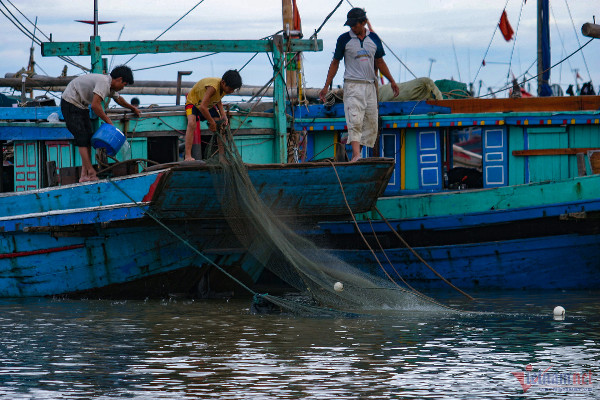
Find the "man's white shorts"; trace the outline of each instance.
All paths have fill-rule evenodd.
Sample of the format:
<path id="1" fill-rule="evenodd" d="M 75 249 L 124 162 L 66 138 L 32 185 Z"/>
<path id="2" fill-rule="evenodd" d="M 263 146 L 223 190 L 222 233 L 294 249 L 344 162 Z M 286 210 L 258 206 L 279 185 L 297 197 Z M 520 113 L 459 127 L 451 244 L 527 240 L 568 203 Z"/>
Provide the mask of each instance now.
<path id="1" fill-rule="evenodd" d="M 343 96 L 345 116 L 348 130 L 348 142 L 357 141 L 362 145 L 372 148 L 376 142 L 378 127 L 378 117 L 376 87 L 374 83 L 362 82 L 344 81 L 344 94 Z"/>

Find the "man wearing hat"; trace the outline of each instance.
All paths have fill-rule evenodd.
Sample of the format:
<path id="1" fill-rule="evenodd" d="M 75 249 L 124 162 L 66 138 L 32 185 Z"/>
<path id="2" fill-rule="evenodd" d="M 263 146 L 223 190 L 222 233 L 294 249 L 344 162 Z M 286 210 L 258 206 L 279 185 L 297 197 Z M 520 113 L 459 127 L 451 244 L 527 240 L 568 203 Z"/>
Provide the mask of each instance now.
<path id="1" fill-rule="evenodd" d="M 344 109 L 348 131 L 348 141 L 352 144 L 353 153 L 351 161 L 357 161 L 360 157 L 361 146 L 373 147 L 377 138 L 378 118 L 376 84 L 376 67 L 389 81 L 396 97 L 399 93 L 399 89 L 388 68 L 383 58 L 385 54 L 380 38 L 367 28 L 367 19 L 366 12 L 360 8 L 353 8 L 348 13 L 345 25 L 350 27 L 350 31 L 343 34 L 338 38 L 333 59 L 330 65 L 324 87 L 320 93 L 321 100 L 325 101 L 325 97 L 332 82 L 338 70 L 340 61 L 344 59 L 345 70 L 344 77 Z"/>

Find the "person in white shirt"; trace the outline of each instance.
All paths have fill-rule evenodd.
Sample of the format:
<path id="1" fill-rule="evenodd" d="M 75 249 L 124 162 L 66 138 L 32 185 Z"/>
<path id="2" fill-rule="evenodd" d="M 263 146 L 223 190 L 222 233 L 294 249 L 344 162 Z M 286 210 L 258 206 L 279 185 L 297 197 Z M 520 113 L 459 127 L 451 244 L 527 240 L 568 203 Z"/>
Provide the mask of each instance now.
<path id="1" fill-rule="evenodd" d="M 378 126 L 378 118 L 376 84 L 376 67 L 388 79 L 395 96 L 399 95 L 399 89 L 383 58 L 385 54 L 380 37 L 367 28 L 368 21 L 365 10 L 359 8 L 353 8 L 348 13 L 345 25 L 351 27 L 350 31 L 343 34 L 338 38 L 333 60 L 330 65 L 324 87 L 320 93 L 320 99 L 324 101 L 329 87 L 338 71 L 340 60 L 344 59 L 345 68 L 344 79 L 344 93 L 343 97 L 344 109 L 348 132 L 348 141 L 352 144 L 353 153 L 351 161 L 357 161 L 360 157 L 361 146 L 373 147 L 377 138 Z"/>
<path id="2" fill-rule="evenodd" d="M 75 139 L 74 143 L 78 148 L 82 162 L 82 168 L 79 182 L 98 181 L 95 170 L 92 165 L 91 150 L 91 139 L 93 132 L 89 109 L 90 105 L 93 112 L 106 123 L 113 124 L 102 107 L 102 102 L 107 97 L 111 97 L 120 105 L 131 110 L 139 117 L 141 111 L 136 107 L 130 104 L 116 92 L 121 90 L 126 86 L 134 83 L 133 74 L 130 68 L 126 66 L 116 66 L 109 75 L 99 74 L 88 74 L 77 77 L 70 82 L 63 93 L 61 100 L 61 110 L 68 129 Z"/>

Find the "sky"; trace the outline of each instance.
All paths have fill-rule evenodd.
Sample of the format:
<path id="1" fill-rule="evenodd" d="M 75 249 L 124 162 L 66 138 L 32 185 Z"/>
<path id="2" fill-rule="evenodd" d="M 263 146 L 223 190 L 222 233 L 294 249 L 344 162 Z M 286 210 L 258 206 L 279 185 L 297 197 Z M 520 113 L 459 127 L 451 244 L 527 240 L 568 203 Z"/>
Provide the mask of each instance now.
<path id="1" fill-rule="evenodd" d="M 396 81 L 404 82 L 416 76 L 475 83 L 475 91 L 481 94 L 504 87 L 509 76 L 532 78 L 536 73 L 536 0 L 428 0 L 351 0 L 351 4 L 365 9 L 375 31 L 387 45 L 385 60 Z M 205 0 L 162 36 L 159 40 L 259 39 L 273 34 L 282 28 L 281 0 Z M 200 0 L 127 0 L 99 0 L 99 19 L 118 21 L 98 28 L 103 40 L 144 40 L 153 40 L 194 6 Z M 5 5 L 28 29 L 33 27 L 15 9 L 11 3 L 33 22 L 38 17 L 38 28 L 56 41 L 88 41 L 92 33 L 92 26 L 74 22 L 78 19 L 93 19 L 93 1 L 53 0 L 0 0 L 0 8 L 6 12 Z M 220 76 L 228 69 L 240 69 L 253 54 L 220 54 L 166 67 L 137 70 L 201 55 L 197 53 L 140 54 L 128 63 L 138 80 L 176 80 L 178 70 L 194 71 L 183 80 L 196 81 L 207 76 Z M 552 65 L 591 40 L 581 34 L 581 25 L 592 21 L 595 13 L 600 17 L 600 3 L 596 0 L 551 0 L 551 31 Z M 305 79 L 307 87 L 322 87 L 338 36 L 349 29 L 343 25 L 351 5 L 345 0 L 319 33 L 324 42 L 323 52 L 304 52 Z M 600 39 L 595 39 L 579 52 L 552 70 L 551 83 L 560 84 L 563 90 L 575 82 L 575 69 L 581 77 L 580 84 L 592 80 L 597 91 L 600 80 Z M 0 34 L 3 39 L 0 48 L 0 74 L 12 73 L 27 65 L 31 41 L 0 13 Z M 339 0 L 297 0 L 304 34 L 307 39 L 337 5 Z M 245 84 L 262 86 L 272 76 L 272 68 L 265 54 L 260 54 L 241 71 Z M 35 53 L 38 74 L 58 76 L 66 63 L 55 57 L 42 57 L 40 49 L 36 44 Z M 507 42 L 496 28 L 504 8 L 517 38 Z M 125 62 L 132 56 L 107 56 L 112 67 Z M 160 97 L 141 101 L 174 104 L 174 98 Z M 343 71 L 341 67 L 333 84 L 342 85 Z M 89 57 L 74 57 L 78 63 L 89 66 Z M 68 75 L 82 74 L 78 68 L 69 66 Z M 527 88 L 535 93 L 538 84 L 533 79 Z M 481 66 L 485 55 L 486 65 Z"/>

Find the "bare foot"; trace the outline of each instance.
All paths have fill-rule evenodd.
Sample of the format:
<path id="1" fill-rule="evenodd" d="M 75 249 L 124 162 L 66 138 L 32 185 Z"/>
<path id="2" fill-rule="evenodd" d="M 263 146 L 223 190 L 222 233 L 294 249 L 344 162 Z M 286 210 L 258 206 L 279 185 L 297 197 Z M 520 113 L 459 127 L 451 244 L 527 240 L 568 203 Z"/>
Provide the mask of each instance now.
<path id="1" fill-rule="evenodd" d="M 184 161 L 196 161 L 195 158 L 194 158 L 190 156 L 188 157 L 187 155 L 184 159 Z"/>
<path id="2" fill-rule="evenodd" d="M 355 162 L 361 159 L 361 156 L 359 155 L 355 155 L 357 156 L 353 156 L 350 162 Z"/>
<path id="3" fill-rule="evenodd" d="M 81 178 L 80 176 L 79 183 L 81 183 L 88 182 L 92 180 L 91 177 L 87 176 L 82 176 Z"/>

